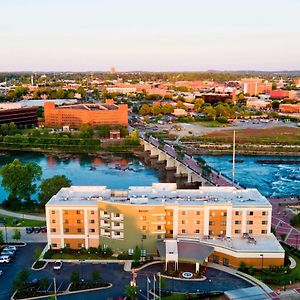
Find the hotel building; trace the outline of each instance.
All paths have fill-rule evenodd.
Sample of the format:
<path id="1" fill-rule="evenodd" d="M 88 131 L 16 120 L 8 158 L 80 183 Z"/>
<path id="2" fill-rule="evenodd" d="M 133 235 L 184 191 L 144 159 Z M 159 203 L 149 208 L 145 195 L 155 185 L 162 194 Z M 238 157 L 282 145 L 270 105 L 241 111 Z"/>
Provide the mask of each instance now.
<path id="1" fill-rule="evenodd" d="M 55 107 L 55 104 L 52 102 L 46 102 L 44 105 L 45 126 L 56 127 L 69 126 L 72 128 L 79 128 L 83 124 L 89 124 L 93 127 L 97 125 L 119 125 L 128 126 L 128 108 L 127 104 L 116 105 L 113 100 L 106 100 L 105 104 L 78 104 L 65 106 Z"/>
<path id="2" fill-rule="evenodd" d="M 201 263 L 206 260 L 234 267 L 238 267 L 242 261 L 255 267 L 261 267 L 263 259 L 263 267 L 284 265 L 284 250 L 271 232 L 271 223 L 272 205 L 255 189 L 237 189 L 233 187 L 199 187 L 199 189 L 178 189 L 175 183 L 155 183 L 151 186 L 129 187 L 128 190 L 110 190 L 103 186 L 73 186 L 69 188 L 62 188 L 46 205 L 46 213 L 48 233 L 48 245 L 55 249 L 66 247 L 76 249 L 103 246 L 110 246 L 114 251 L 131 253 L 137 245 L 149 254 L 158 254 L 165 259 L 171 253 L 177 253 L 177 260 L 181 259 Z"/>

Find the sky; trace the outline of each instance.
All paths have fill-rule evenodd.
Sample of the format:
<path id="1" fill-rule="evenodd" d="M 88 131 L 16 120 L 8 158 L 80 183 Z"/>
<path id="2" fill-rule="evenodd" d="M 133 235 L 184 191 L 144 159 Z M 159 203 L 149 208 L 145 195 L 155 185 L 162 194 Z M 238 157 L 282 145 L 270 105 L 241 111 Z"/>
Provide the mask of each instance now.
<path id="1" fill-rule="evenodd" d="M 217 70 L 300 70 L 300 0 L 171 0 L 25 0 L 0 0 L 0 71 L 107 71 L 113 66 L 119 71 L 194 71 Z"/>

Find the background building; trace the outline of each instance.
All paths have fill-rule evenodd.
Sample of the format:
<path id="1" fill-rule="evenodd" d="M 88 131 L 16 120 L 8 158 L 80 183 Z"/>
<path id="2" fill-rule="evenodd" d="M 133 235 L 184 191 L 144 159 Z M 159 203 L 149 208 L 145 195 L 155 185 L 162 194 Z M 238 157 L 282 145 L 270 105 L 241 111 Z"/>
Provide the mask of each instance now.
<path id="1" fill-rule="evenodd" d="M 272 90 L 272 83 L 266 82 L 268 81 L 263 81 L 263 79 L 257 78 L 246 78 L 241 80 L 242 88 L 242 89 L 244 93 L 249 95 L 250 96 L 255 96 L 261 94 L 270 94 L 270 93 Z"/>
<path id="2" fill-rule="evenodd" d="M 13 123 L 18 126 L 19 125 L 35 125 L 36 127 L 38 120 L 37 114 L 37 110 L 34 106 L 29 108 L 20 108 L 4 109 L 0 110 L 0 124 L 6 124 Z"/>
<path id="3" fill-rule="evenodd" d="M 128 126 L 128 108 L 127 104 L 116 105 L 113 100 L 108 100 L 103 104 L 81 104 L 57 107 L 55 107 L 55 104 L 51 102 L 46 102 L 44 106 L 45 126 L 56 127 L 69 126 L 73 128 L 79 128 L 83 123 L 89 124 L 92 126 L 107 124 L 105 125 L 113 125 L 120 124 L 118 125 Z"/>
<path id="4" fill-rule="evenodd" d="M 213 247 L 213 252 L 208 259 L 217 262 L 236 267 L 243 261 L 256 267 L 261 267 L 261 254 L 263 254 L 265 267 L 283 265 L 284 257 L 284 250 L 271 232 L 271 221 L 272 207 L 266 198 L 255 189 L 238 190 L 233 187 L 201 187 L 197 190 L 178 190 L 176 184 L 168 184 L 156 183 L 148 187 L 131 187 L 127 190 L 111 190 L 104 187 L 84 187 L 76 186 L 61 189 L 46 205 L 46 212 L 48 232 L 48 245 L 56 249 L 67 247 L 73 248 L 107 246 L 111 247 L 114 251 L 132 253 L 134 248 L 138 246 L 152 254 L 157 254 L 158 246 L 162 241 L 175 240 L 173 241 L 192 240 L 199 244 Z"/>

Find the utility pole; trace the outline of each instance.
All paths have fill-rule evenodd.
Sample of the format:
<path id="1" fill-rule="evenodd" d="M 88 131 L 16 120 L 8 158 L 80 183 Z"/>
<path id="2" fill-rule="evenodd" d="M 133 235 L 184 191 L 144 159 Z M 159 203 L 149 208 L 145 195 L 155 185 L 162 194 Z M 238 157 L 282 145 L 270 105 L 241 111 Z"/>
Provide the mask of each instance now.
<path id="1" fill-rule="evenodd" d="M 57 300 L 56 286 L 56 280 L 55 275 L 53 279 L 54 289 L 54 299 Z"/>

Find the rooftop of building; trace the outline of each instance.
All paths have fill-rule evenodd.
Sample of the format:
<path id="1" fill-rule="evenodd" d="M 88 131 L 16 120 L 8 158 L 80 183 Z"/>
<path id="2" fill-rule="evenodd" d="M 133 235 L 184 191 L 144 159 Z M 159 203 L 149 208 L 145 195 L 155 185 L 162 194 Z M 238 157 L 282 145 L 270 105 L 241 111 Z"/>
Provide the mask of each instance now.
<path id="1" fill-rule="evenodd" d="M 91 111 L 108 110 L 117 110 L 118 108 L 118 106 L 113 104 L 88 104 L 85 103 L 81 104 L 76 104 L 67 106 L 63 106 L 59 108 L 68 109 L 77 109 Z"/>
<path id="2" fill-rule="evenodd" d="M 166 205 L 170 204 L 183 205 L 192 205 L 199 206 L 207 204 L 210 205 L 225 205 L 259 207 L 272 207 L 267 199 L 259 193 L 258 189 L 238 189 L 234 187 L 199 187 L 199 189 L 177 189 L 176 183 L 153 183 L 152 186 L 132 186 L 125 190 L 113 190 L 109 189 L 105 186 L 72 186 L 68 188 L 63 188 L 55 195 L 50 199 L 47 205 L 58 205 L 63 206 L 67 205 L 78 206 L 84 206 L 95 205 L 100 201 L 109 201 L 114 203 L 118 203 L 138 205 Z"/>
<path id="3" fill-rule="evenodd" d="M 252 236 L 250 240 L 246 238 L 240 237 L 233 237 L 229 238 L 223 237 L 210 237 L 210 238 L 203 236 L 198 237 L 194 236 L 180 235 L 177 236 L 177 240 L 188 240 L 188 239 L 201 242 L 203 244 L 212 246 L 216 247 L 217 246 L 239 252 L 258 252 L 262 253 L 275 252 L 283 253 L 285 251 L 282 247 L 279 242 L 273 234 L 267 234 L 269 235 L 257 236 L 258 235 Z"/>

